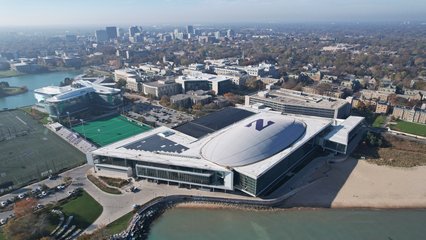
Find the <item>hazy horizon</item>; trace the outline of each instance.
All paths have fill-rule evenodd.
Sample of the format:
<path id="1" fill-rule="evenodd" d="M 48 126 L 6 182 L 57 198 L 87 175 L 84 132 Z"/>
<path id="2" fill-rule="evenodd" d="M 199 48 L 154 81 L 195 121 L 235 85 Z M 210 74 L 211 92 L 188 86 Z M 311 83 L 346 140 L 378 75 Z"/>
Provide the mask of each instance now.
<path id="1" fill-rule="evenodd" d="M 300 0 L 296 2 L 288 0 L 173 0 L 147 0 L 143 1 L 131 0 L 112 1 L 88 0 L 59 1 L 55 0 L 15 0 L 11 1 L 1 0 L 2 12 L 0 19 L 0 27 L 30 27 L 53 26 L 85 26 L 90 27 L 112 25 L 151 25 L 155 24 L 164 25 L 173 24 L 177 25 L 186 24 L 232 24 L 248 22 L 269 23 L 303 23 L 326 22 L 391 22 L 414 21 L 426 21 L 426 1 L 416 0 L 322 0 Z"/>

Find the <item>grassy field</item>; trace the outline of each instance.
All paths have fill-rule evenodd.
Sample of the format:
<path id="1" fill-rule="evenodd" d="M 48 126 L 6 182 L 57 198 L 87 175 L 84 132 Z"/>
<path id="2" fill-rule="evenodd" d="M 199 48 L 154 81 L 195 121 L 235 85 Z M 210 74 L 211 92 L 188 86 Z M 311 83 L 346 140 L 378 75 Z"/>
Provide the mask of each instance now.
<path id="1" fill-rule="evenodd" d="M 46 177 L 52 173 L 75 167 L 86 162 L 84 154 L 71 146 L 61 138 L 47 129 L 22 110 L 14 110 L 12 111 L 4 111 L 0 112 L 0 188 L 7 188 L 10 184 L 15 188 L 19 187 L 33 180 L 37 180 Z"/>
<path id="2" fill-rule="evenodd" d="M 124 116 L 117 116 L 116 117 L 97 120 L 78 125 L 73 127 L 73 130 L 77 132 L 81 135 L 88 137 L 86 138 L 99 146 L 104 146 L 118 141 L 138 134 L 147 131 L 151 129 L 149 126 L 127 120 Z"/>
<path id="3" fill-rule="evenodd" d="M 107 225 L 105 229 L 109 235 L 117 234 L 125 230 L 128 226 L 130 221 L 134 214 L 133 212 L 130 212 L 126 214 L 113 222 Z"/>
<path id="4" fill-rule="evenodd" d="M 390 128 L 393 130 L 399 131 L 407 133 L 421 136 L 426 137 L 426 125 L 414 123 L 398 120 L 396 125 L 390 125 Z"/>
<path id="5" fill-rule="evenodd" d="M 386 119 L 386 116 L 382 115 L 378 115 L 375 119 L 372 125 L 374 127 L 378 128 L 383 127 L 381 126 L 385 123 Z"/>
<path id="6" fill-rule="evenodd" d="M 74 216 L 73 222 L 78 228 L 85 229 L 95 221 L 101 214 L 103 210 L 102 206 L 93 198 L 89 194 L 84 191 L 82 191 L 80 196 L 68 202 L 61 206 L 62 212 L 68 216 Z"/>
<path id="7" fill-rule="evenodd" d="M 3 234 L 1 227 L 0 229 L 0 240 L 5 240 L 5 238 Z"/>
<path id="8" fill-rule="evenodd" d="M 11 70 L 7 70 L 5 71 L 0 71 L 0 78 L 4 78 L 17 76 L 24 75 L 23 73 L 18 72 Z"/>

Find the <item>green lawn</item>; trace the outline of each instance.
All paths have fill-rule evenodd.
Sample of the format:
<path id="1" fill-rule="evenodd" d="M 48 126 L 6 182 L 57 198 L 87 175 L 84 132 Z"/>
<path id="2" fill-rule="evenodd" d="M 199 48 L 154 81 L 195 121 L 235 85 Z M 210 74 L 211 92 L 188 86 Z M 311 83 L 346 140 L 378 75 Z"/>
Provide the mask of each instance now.
<path id="1" fill-rule="evenodd" d="M 72 223 L 76 225 L 80 228 L 84 229 L 91 225 L 101 214 L 103 210 L 102 206 L 93 198 L 89 194 L 84 191 L 82 191 L 80 196 L 68 202 L 61 206 L 61 208 L 65 215 L 70 216 L 74 216 Z"/>
<path id="2" fill-rule="evenodd" d="M 385 123 L 386 119 L 386 116 L 382 115 L 378 115 L 375 119 L 372 125 L 374 127 L 378 128 L 383 127 L 381 126 Z"/>
<path id="3" fill-rule="evenodd" d="M 0 229 L 0 240 L 5 240 L 5 238 L 3 234 L 1 227 Z"/>
<path id="4" fill-rule="evenodd" d="M 125 230 L 128 226 L 130 221 L 134 214 L 133 212 L 130 212 L 111 223 L 106 226 L 106 230 L 109 235 L 117 234 Z"/>
<path id="5" fill-rule="evenodd" d="M 25 75 L 22 73 L 11 70 L 7 70 L 5 71 L 0 71 L 0 78 L 12 77 L 14 76 Z"/>
<path id="6" fill-rule="evenodd" d="M 152 128 L 148 126 L 143 124 L 129 121 L 126 117 L 121 116 L 117 116 L 112 118 L 102 119 L 85 123 L 83 124 L 79 124 L 73 127 L 73 130 L 77 132 L 82 136 L 86 136 L 88 140 L 89 140 L 100 146 L 104 146 L 135 135 L 149 130 Z"/>
<path id="7" fill-rule="evenodd" d="M 404 121 L 398 120 L 396 125 L 390 125 L 391 129 L 394 130 L 417 135 L 421 136 L 426 137 L 426 125 L 422 124 L 413 123 Z"/>

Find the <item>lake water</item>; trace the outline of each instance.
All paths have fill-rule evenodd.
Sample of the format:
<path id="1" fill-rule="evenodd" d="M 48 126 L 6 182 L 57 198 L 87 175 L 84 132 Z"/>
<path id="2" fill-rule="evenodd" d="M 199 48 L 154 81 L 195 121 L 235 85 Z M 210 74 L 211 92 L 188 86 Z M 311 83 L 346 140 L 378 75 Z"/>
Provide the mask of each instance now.
<path id="1" fill-rule="evenodd" d="M 157 240 L 171 239 L 176 240 L 217 239 L 248 240 L 268 239 L 327 240 L 341 239 L 348 240 L 381 240 L 413 240 L 426 240 L 426 210 L 359 210 L 337 209 L 320 209 L 316 210 L 306 209 L 301 210 L 265 211 L 251 211 L 220 209 L 196 209 L 174 208 L 162 215 L 153 225 L 148 240 Z"/>
<path id="2" fill-rule="evenodd" d="M 6 78 L 0 78 L 0 81 L 4 81 L 8 82 L 10 86 L 27 86 L 29 91 L 23 94 L 1 98 L 0 99 L 0 110 L 4 108 L 14 108 L 31 105 L 35 104 L 34 89 L 35 89 L 50 85 L 57 85 L 67 77 L 74 77 L 82 73 L 82 71 L 68 71 L 64 72 L 55 72 L 39 74 L 35 74 Z"/>

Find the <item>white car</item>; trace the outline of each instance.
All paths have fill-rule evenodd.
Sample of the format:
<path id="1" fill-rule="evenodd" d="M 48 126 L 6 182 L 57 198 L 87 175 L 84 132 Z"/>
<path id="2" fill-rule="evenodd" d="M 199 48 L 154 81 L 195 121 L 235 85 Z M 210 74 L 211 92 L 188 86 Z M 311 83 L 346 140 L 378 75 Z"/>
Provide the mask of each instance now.
<path id="1" fill-rule="evenodd" d="M 19 197 L 17 198 L 22 199 L 26 197 L 26 194 L 24 193 L 22 193 L 17 196 Z"/>
<path id="2" fill-rule="evenodd" d="M 1 207 L 4 207 L 8 205 L 9 204 L 5 201 L 2 201 L 0 204 Z"/>
<path id="3" fill-rule="evenodd" d="M 0 226 L 6 224 L 7 220 L 3 219 L 0 219 Z"/>

